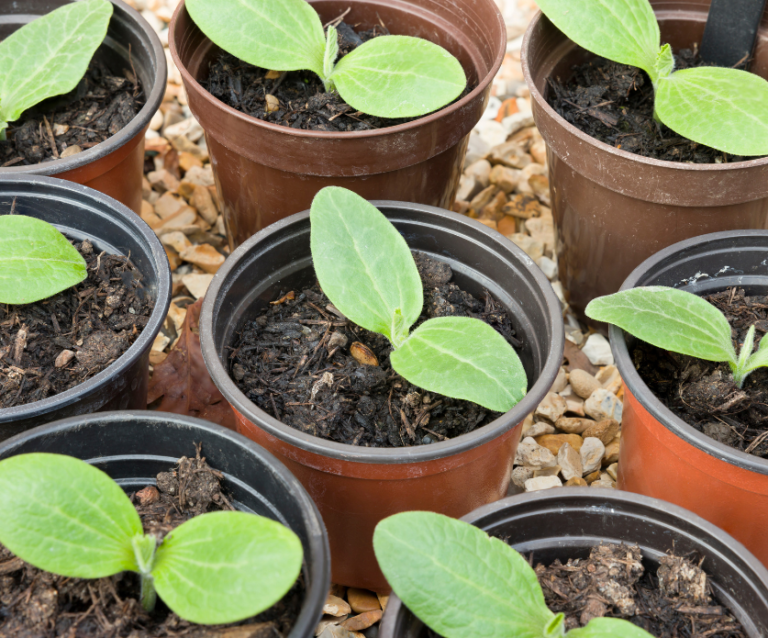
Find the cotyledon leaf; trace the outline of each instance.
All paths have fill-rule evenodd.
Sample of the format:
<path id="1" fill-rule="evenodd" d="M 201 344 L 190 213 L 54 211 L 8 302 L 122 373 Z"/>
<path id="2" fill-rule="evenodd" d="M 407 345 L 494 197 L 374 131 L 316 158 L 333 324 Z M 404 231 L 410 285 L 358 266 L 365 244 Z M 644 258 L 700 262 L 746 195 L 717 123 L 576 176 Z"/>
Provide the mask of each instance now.
<path id="1" fill-rule="evenodd" d="M 0 220 L 0 303 L 27 304 L 46 298 L 78 283 L 87 277 L 86 263 L 80 254 L 56 228 L 44 221 L 23 215 L 1 215 Z"/>
<path id="2" fill-rule="evenodd" d="M 641 628 L 634 625 L 628 621 L 622 619 L 608 618 L 594 618 L 584 627 L 573 629 L 566 634 L 566 638 L 654 638 L 651 634 Z"/>
<path id="3" fill-rule="evenodd" d="M 25 25 L 0 42 L 0 129 L 7 122 L 17 120 L 24 111 L 46 98 L 70 92 L 82 78 L 94 53 L 105 37 L 114 6 L 107 0 L 83 0 L 67 4 Z"/>

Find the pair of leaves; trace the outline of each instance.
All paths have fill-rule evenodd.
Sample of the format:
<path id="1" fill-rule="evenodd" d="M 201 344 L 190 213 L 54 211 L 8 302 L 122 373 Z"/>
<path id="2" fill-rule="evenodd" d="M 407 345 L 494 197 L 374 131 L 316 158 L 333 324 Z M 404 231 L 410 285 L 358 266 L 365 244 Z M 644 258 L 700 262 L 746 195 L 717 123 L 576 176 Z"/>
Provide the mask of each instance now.
<path id="1" fill-rule="evenodd" d="M 434 631 L 447 638 L 553 638 L 565 635 L 562 614 L 555 615 L 547 607 L 536 574 L 524 557 L 500 540 L 467 523 L 429 512 L 406 512 L 389 517 L 377 525 L 373 541 L 375 553 L 382 571 L 395 592 L 412 612 Z M 647 632 L 623 620 L 601 618 L 592 620 L 586 627 L 567 632 L 568 638 L 651 638 Z"/>
<path id="2" fill-rule="evenodd" d="M 104 39 L 113 10 L 112 4 L 107 0 L 81 0 L 67 4 L 25 25 L 0 42 L 0 132 L 6 128 L 8 122 L 17 120 L 24 111 L 49 97 L 66 93 L 74 89 L 83 76 L 94 53 Z"/>
<path id="3" fill-rule="evenodd" d="M 17 304 L 27 304 L 47 298 L 84 280 L 87 275 L 86 264 L 82 256 L 56 228 L 44 221 L 23 215 L 2 215 L 0 219 L 0 303 Z"/>
<path id="4" fill-rule="evenodd" d="M 756 75 L 741 70 L 712 67 L 702 67 L 673 71 L 674 62 L 669 45 L 660 46 L 660 31 L 649 0 L 541 0 L 538 5 L 551 21 L 572 40 L 587 50 L 613 61 L 638 67 L 648 72 L 655 88 L 655 114 L 668 127 L 691 140 L 728 153 L 747 156 L 768 154 L 768 82 Z"/>
<path id="5" fill-rule="evenodd" d="M 20 558 L 41 569 L 64 576 L 82 578 L 101 578 L 127 570 L 141 572 L 138 556 L 138 550 L 147 545 L 138 514 L 123 490 L 104 472 L 72 457 L 43 453 L 17 455 L 0 462 L 0 542 Z M 150 574 L 158 594 L 175 613 L 192 622 L 208 624 L 233 622 L 256 614 L 272 605 L 286 593 L 298 575 L 302 560 L 302 546 L 294 533 L 270 519 L 240 512 L 216 512 L 195 517 L 173 530 L 156 550 Z"/>
<path id="6" fill-rule="evenodd" d="M 187 0 L 186 7 L 194 21 L 207 37 L 227 52 L 253 65 L 277 71 L 310 70 L 320 76 L 329 90 L 335 87 L 348 104 L 362 112 L 382 117 L 395 118 L 420 116 L 440 108 L 460 95 L 466 84 L 466 77 L 459 61 L 440 46 L 419 38 L 404 36 L 381 36 L 370 40 L 346 55 L 336 64 L 338 49 L 336 30 L 329 26 L 327 38 L 319 17 L 306 0 Z"/>
<path id="7" fill-rule="evenodd" d="M 763 337 L 757 352 L 753 353 L 755 333 L 755 326 L 751 327 L 738 357 L 732 342 L 731 328 L 726 318 L 720 311 L 703 299 L 686 291 L 660 286 L 635 288 L 592 300 L 585 310 L 587 317 L 616 325 L 642 340 L 663 349 L 709 361 L 728 363 L 734 374 L 734 382 L 740 387 L 748 374 L 758 368 L 768 366 L 768 338 Z"/>
<path id="8" fill-rule="evenodd" d="M 519 357 L 503 337 L 481 320 L 463 317 L 445 317 L 427 320 L 409 335 L 409 329 L 419 318 L 423 304 L 422 286 L 416 265 L 406 242 L 381 212 L 357 194 L 339 187 L 326 187 L 315 196 L 311 209 L 311 249 L 316 275 L 323 290 L 336 307 L 349 319 L 364 328 L 385 335 L 396 349 L 389 357 L 393 368 L 414 385 L 451 397 L 472 401 L 493 410 L 505 412 L 521 400 L 527 389 L 527 378 Z"/>

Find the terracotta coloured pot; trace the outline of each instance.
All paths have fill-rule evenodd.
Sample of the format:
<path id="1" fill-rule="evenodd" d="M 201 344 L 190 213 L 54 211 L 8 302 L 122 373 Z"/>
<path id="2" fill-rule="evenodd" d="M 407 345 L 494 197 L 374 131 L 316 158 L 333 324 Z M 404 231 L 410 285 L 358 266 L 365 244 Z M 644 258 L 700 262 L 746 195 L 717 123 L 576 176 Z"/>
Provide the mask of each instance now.
<path id="1" fill-rule="evenodd" d="M 301 541 L 304 553 L 302 573 L 306 589 L 304 602 L 292 629 L 286 638 L 311 638 L 320 619 L 330 584 L 330 556 L 325 528 L 316 508 L 304 489 L 276 458 L 259 446 L 230 430 L 204 420 L 162 412 L 138 411 L 122 411 L 70 418 L 36 428 L 0 444 L 0 460 L 18 454 L 40 452 L 70 455 L 88 462 L 107 473 L 128 492 L 156 483 L 154 476 L 173 467 L 181 456 L 194 457 L 196 445 L 202 445 L 202 454 L 211 466 L 223 474 L 223 486 L 233 495 L 235 508 L 277 520 L 295 532 Z"/>
<path id="2" fill-rule="evenodd" d="M 73 156 L 29 166 L 13 166 L 0 168 L 0 174 L 29 174 L 53 176 L 89 186 L 121 202 L 137 213 L 141 211 L 144 152 L 144 136 L 150 121 L 161 103 L 166 88 L 167 70 L 165 55 L 159 37 L 139 13 L 120 0 L 111 0 L 115 7 L 106 38 L 95 55 L 101 57 L 118 72 L 125 68 L 134 69 L 143 87 L 146 103 L 132 121 L 115 135 L 95 146 Z M 0 41 L 31 20 L 66 4 L 72 0 L 0 0 Z"/>
<path id="3" fill-rule="evenodd" d="M 662 556 L 672 549 L 678 556 L 694 552 L 705 558 L 703 566 L 717 597 L 743 625 L 749 638 L 760 638 L 768 635 L 768 572 L 747 549 L 721 530 L 688 511 L 658 500 L 607 489 L 567 488 L 518 495 L 481 508 L 462 519 L 502 539 L 527 557 L 532 554 L 534 563 L 550 564 L 559 558 L 564 563 L 570 558 L 586 558 L 591 548 L 600 542 L 637 544 L 641 549 L 646 566 L 656 569 Z M 427 629 L 402 603 L 397 596 L 391 595 L 378 638 L 427 638 Z"/>
<path id="4" fill-rule="evenodd" d="M 732 534 L 764 563 L 768 563 L 768 461 L 739 451 L 715 441 L 687 424 L 668 409 L 652 394 L 635 369 L 631 356 L 634 338 L 614 326 L 610 328 L 611 345 L 625 388 L 618 482 L 619 488 L 669 501 L 692 511 Z M 709 294 L 734 286 L 743 287 L 748 294 L 768 294 L 768 231 L 734 231 L 708 235 L 675 244 L 642 263 L 623 284 L 622 290 L 640 286 L 659 285 L 679 287 L 699 295 Z"/>
<path id="5" fill-rule="evenodd" d="M 506 28 L 494 0 L 309 0 L 325 23 L 350 9 L 344 20 L 367 30 L 382 20 L 393 33 L 426 38 L 446 48 L 462 62 L 470 84 L 476 87 L 467 96 L 433 114 L 405 124 L 372 131 L 335 133 L 297 130 L 264 122 L 239 112 L 215 98 L 198 83 L 207 76 L 209 64 L 221 50 L 210 42 L 192 21 L 182 1 L 171 22 L 169 44 L 173 58 L 181 73 L 191 109 L 204 129 L 231 247 L 238 246 L 261 228 L 309 207 L 316 192 L 329 185 L 343 186 L 368 199 L 385 199 L 414 202 L 450 208 L 454 201 L 470 131 L 479 120 L 487 103 L 492 80 L 499 68 L 506 50 Z"/>
<path id="6" fill-rule="evenodd" d="M 163 246 L 152 230 L 135 214 L 117 201 L 84 186 L 53 178 L 31 175 L 0 175 L 0 215 L 8 214 L 15 198 L 15 212 L 40 219 L 52 224 L 67 236 L 79 240 L 89 238 L 97 251 L 103 250 L 113 254 L 128 255 L 143 276 L 142 283 L 147 294 L 154 298 L 154 308 L 143 331 L 127 351 L 100 373 L 64 392 L 39 401 L 0 410 L 0 441 L 36 426 L 66 417 L 107 410 L 144 409 L 147 404 L 149 357 L 151 347 L 165 320 L 171 297 L 171 272 Z"/>
<path id="7" fill-rule="evenodd" d="M 458 284 L 476 296 L 486 289 L 514 316 L 513 323 L 524 344 L 520 354 L 529 379 L 529 393 L 515 408 L 477 431 L 439 443 L 407 448 L 364 448 L 324 440 L 284 425 L 251 402 L 228 375 L 228 355 L 234 332 L 285 288 L 300 290 L 315 281 L 309 246 L 310 227 L 308 211 L 287 218 L 261 231 L 235 251 L 215 276 L 204 301 L 200 321 L 201 346 L 206 365 L 218 388 L 235 409 L 239 431 L 269 449 L 296 475 L 314 499 L 327 525 L 331 544 L 333 582 L 383 591 L 389 589 L 375 561 L 372 545 L 373 527 L 384 517 L 403 510 L 432 510 L 459 517 L 480 505 L 497 500 L 506 494 L 522 421 L 537 406 L 553 382 L 562 359 L 563 337 L 560 306 L 548 281 L 528 257 L 503 236 L 466 217 L 428 206 L 390 202 L 374 202 L 404 236 L 409 246 L 450 264 Z"/>
<path id="8" fill-rule="evenodd" d="M 569 303 L 584 320 L 583 310 L 593 298 L 616 292 L 629 273 L 647 257 L 676 242 L 706 233 L 736 229 L 768 229 L 768 158 L 725 164 L 693 164 L 654 160 L 616 149 L 585 134 L 559 116 L 547 102 L 547 77 L 569 78 L 572 67 L 593 57 L 568 39 L 540 12 L 530 24 L 523 45 L 523 71 L 531 91 L 534 119 L 547 144 L 551 199 L 556 231 L 556 252 L 560 277 Z M 661 27 L 661 39 L 676 50 L 701 42 L 710 0 L 651 0 Z M 751 71 L 768 78 L 768 17 L 763 18 Z"/>

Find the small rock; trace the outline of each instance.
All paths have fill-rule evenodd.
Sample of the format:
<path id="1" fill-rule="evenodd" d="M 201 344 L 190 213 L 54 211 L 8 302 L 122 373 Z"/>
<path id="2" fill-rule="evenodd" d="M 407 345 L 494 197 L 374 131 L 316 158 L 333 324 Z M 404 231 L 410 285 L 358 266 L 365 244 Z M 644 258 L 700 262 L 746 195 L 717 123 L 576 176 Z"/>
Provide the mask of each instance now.
<path id="1" fill-rule="evenodd" d="M 191 243 L 185 234 L 178 231 L 167 233 L 160 236 L 161 242 L 166 246 L 170 246 L 179 253 L 183 252 L 192 245 Z"/>
<path id="2" fill-rule="evenodd" d="M 318 638 L 356 638 L 359 634 L 350 631 L 338 625 L 328 624 Z"/>
<path id="3" fill-rule="evenodd" d="M 525 483 L 528 479 L 532 478 L 535 470 L 532 468 L 523 466 L 519 466 L 512 469 L 511 479 L 514 485 L 522 489 L 525 489 Z"/>
<path id="4" fill-rule="evenodd" d="M 169 263 L 170 269 L 173 271 L 177 269 L 182 263 L 180 256 L 176 250 L 168 246 L 163 246 L 167 256 Z"/>
<path id="5" fill-rule="evenodd" d="M 559 477 L 555 476 L 542 476 L 538 477 L 529 478 L 525 483 L 525 488 L 526 492 L 530 492 L 557 487 L 561 487 L 562 483 Z"/>
<path id="6" fill-rule="evenodd" d="M 185 174 L 183 179 L 179 185 L 179 193 L 189 200 L 193 195 L 195 186 L 214 186 L 213 172 L 210 163 L 202 168 L 197 167 L 193 167 Z"/>
<path id="7" fill-rule="evenodd" d="M 474 178 L 481 186 L 481 188 L 485 188 L 489 186 L 491 181 L 490 177 L 491 173 L 491 165 L 486 159 L 482 159 L 475 162 L 466 168 L 464 172 L 464 175 Z"/>
<path id="8" fill-rule="evenodd" d="M 225 257 L 209 244 L 192 245 L 179 254 L 183 260 L 198 266 L 208 273 L 215 274 L 225 261 Z"/>
<path id="9" fill-rule="evenodd" d="M 583 433 L 583 438 L 592 437 L 600 439 L 606 447 L 615 437 L 618 434 L 619 426 L 618 422 L 613 419 L 604 419 L 589 426 Z"/>
<path id="10" fill-rule="evenodd" d="M 161 332 L 155 337 L 150 351 L 158 353 L 163 352 L 170 343 L 170 338 Z"/>
<path id="11" fill-rule="evenodd" d="M 479 212 L 495 198 L 501 191 L 496 186 L 492 185 L 482 190 L 470 200 L 470 215 L 474 217 L 479 216 Z"/>
<path id="12" fill-rule="evenodd" d="M 600 383 L 597 379 L 587 372 L 577 368 L 570 373 L 569 380 L 575 394 L 583 399 L 587 399 L 597 389 L 601 387 Z"/>
<path id="13" fill-rule="evenodd" d="M 179 188 L 179 180 L 166 169 L 162 169 L 148 173 L 147 178 L 152 186 L 160 192 L 175 191 Z"/>
<path id="14" fill-rule="evenodd" d="M 166 219 L 179 212 L 184 207 L 188 205 L 170 192 L 166 192 L 154 203 L 154 212 L 162 219 Z"/>
<path id="15" fill-rule="evenodd" d="M 473 129 L 470 135 L 467 151 L 465 158 L 465 166 L 468 166 L 486 156 L 491 151 L 491 146 L 482 138 L 477 130 Z"/>
<path id="16" fill-rule="evenodd" d="M 557 455 L 562 446 L 567 443 L 578 452 L 581 448 L 583 444 L 583 440 L 581 436 L 577 434 L 544 434 L 535 439 L 538 444 L 548 449 L 552 454 Z"/>
<path id="17" fill-rule="evenodd" d="M 189 170 L 193 167 L 202 167 L 203 163 L 202 158 L 198 157 L 196 153 L 192 153 L 187 151 L 183 151 L 179 153 L 179 168 L 185 172 Z"/>
<path id="18" fill-rule="evenodd" d="M 582 351 L 593 365 L 597 366 L 610 365 L 614 365 L 614 361 L 609 342 L 602 334 L 594 333 L 588 337 L 586 344 L 582 347 Z"/>
<path id="19" fill-rule="evenodd" d="M 179 230 L 186 233 L 191 225 L 192 227 L 197 219 L 197 215 L 194 209 L 185 205 L 178 212 L 163 220 L 153 230 L 159 235 L 165 234 L 172 231 Z"/>
<path id="20" fill-rule="evenodd" d="M 344 628 L 350 631 L 361 631 L 380 621 L 382 616 L 382 609 L 378 609 L 365 612 L 344 621 L 341 625 Z"/>
<path id="21" fill-rule="evenodd" d="M 330 626 L 340 625 L 343 621 L 347 619 L 347 616 L 334 617 L 328 615 L 324 615 L 317 625 L 315 629 L 314 635 L 318 636 L 322 635 L 326 628 Z"/>
<path id="22" fill-rule="evenodd" d="M 179 136 L 185 136 L 189 141 L 194 142 L 198 141 L 203 136 L 204 132 L 201 126 L 194 117 L 190 117 L 179 122 L 165 127 L 162 134 L 169 139 Z"/>
<path id="23" fill-rule="evenodd" d="M 599 480 L 601 476 L 600 470 L 596 470 L 589 474 L 588 474 L 583 477 L 584 481 L 589 485 L 590 485 L 595 481 Z"/>
<path id="24" fill-rule="evenodd" d="M 560 395 L 553 392 L 549 392 L 537 407 L 534 414 L 537 416 L 545 418 L 554 424 L 565 412 L 567 408 L 566 401 Z"/>
<path id="25" fill-rule="evenodd" d="M 528 195 L 520 194 L 516 194 L 510 198 L 509 202 L 503 207 L 503 212 L 508 215 L 527 220 L 533 218 L 539 217 L 541 213 L 541 206 L 537 199 Z"/>
<path id="26" fill-rule="evenodd" d="M 556 459 L 550 450 L 539 445 L 533 438 L 527 437 L 519 443 L 516 454 L 514 464 L 527 466 L 533 469 L 541 469 L 547 467 L 552 467 L 557 464 Z"/>
<path id="27" fill-rule="evenodd" d="M 377 597 L 379 600 L 381 607 L 382 611 L 386 611 L 387 604 L 389 599 L 389 594 L 385 595 L 377 592 Z"/>
<path id="28" fill-rule="evenodd" d="M 75 356 L 75 352 L 71 350 L 65 349 L 60 352 L 57 356 L 53 365 L 57 368 L 62 368 L 66 366 Z"/>
<path id="29" fill-rule="evenodd" d="M 597 480 L 593 481 L 590 485 L 591 488 L 602 488 L 615 489 L 616 486 L 614 481 L 607 475 L 603 475 Z"/>
<path id="30" fill-rule="evenodd" d="M 584 409 L 587 415 L 598 421 L 611 418 L 621 423 L 623 406 L 620 400 L 610 391 L 600 388 L 593 392 L 584 404 Z"/>
<path id="31" fill-rule="evenodd" d="M 544 246 L 542 244 L 526 234 L 520 233 L 516 233 L 507 237 L 525 252 L 535 263 L 544 255 Z"/>
<path id="32" fill-rule="evenodd" d="M 588 485 L 586 481 L 581 477 L 576 477 L 568 480 L 564 485 L 566 487 L 572 486 L 575 487 L 587 487 Z"/>
<path id="33" fill-rule="evenodd" d="M 176 303 L 172 302 L 169 307 L 168 318 L 171 322 L 177 334 L 181 333 L 187 310 L 176 305 Z"/>
<path id="34" fill-rule="evenodd" d="M 495 223 L 503 218 L 504 214 L 502 211 L 506 203 L 506 196 L 503 191 L 498 191 L 495 195 L 482 209 L 469 212 L 471 216 L 477 215 L 480 221 L 487 220 L 493 220 L 495 226 Z"/>
<path id="35" fill-rule="evenodd" d="M 534 477 L 545 476 L 557 476 L 560 472 L 561 469 L 559 465 L 552 466 L 554 467 L 545 468 L 534 470 L 533 475 Z"/>
<path id="36" fill-rule="evenodd" d="M 367 590 L 350 587 L 347 592 L 347 599 L 352 610 L 356 613 L 362 613 L 381 609 L 379 601 L 376 594 Z"/>
<path id="37" fill-rule="evenodd" d="M 214 231 L 219 235 L 226 237 L 226 227 L 224 221 L 223 215 L 219 215 L 217 219 L 214 227 Z"/>
<path id="38" fill-rule="evenodd" d="M 554 280 L 557 276 L 557 263 L 545 255 L 538 260 L 537 264 L 542 271 L 549 280 Z"/>
<path id="39" fill-rule="evenodd" d="M 457 200 L 468 202 L 478 194 L 483 188 L 479 182 L 473 177 L 465 175 L 460 176 L 459 187 L 456 196 Z"/>
<path id="40" fill-rule="evenodd" d="M 611 365 L 601 368 L 596 377 L 605 389 L 618 395 L 619 392 L 622 386 L 622 380 L 615 365 Z"/>
<path id="41" fill-rule="evenodd" d="M 152 130 L 158 131 L 162 126 L 164 118 L 163 113 L 158 110 L 153 116 L 150 121 L 149 128 Z"/>
<path id="42" fill-rule="evenodd" d="M 590 419 L 583 418 L 561 417 L 555 424 L 556 428 L 562 432 L 574 434 L 581 434 L 589 427 L 595 423 L 595 422 Z"/>
<path id="43" fill-rule="evenodd" d="M 532 144 L 529 151 L 534 161 L 541 165 L 547 165 L 546 150 L 546 145 L 543 141 L 539 141 Z"/>
<path id="44" fill-rule="evenodd" d="M 528 219 L 524 222 L 525 228 L 533 239 L 541 243 L 544 247 L 544 251 L 545 255 L 549 256 L 554 254 L 554 245 L 555 241 L 554 234 L 554 227 L 552 219 L 548 217 L 537 217 Z"/>
<path id="45" fill-rule="evenodd" d="M 539 436 L 549 434 L 553 434 L 555 430 L 554 426 L 542 421 L 534 423 L 522 433 L 523 438 L 528 437 L 535 438 Z"/>
<path id="46" fill-rule="evenodd" d="M 531 158 L 521 147 L 519 141 L 510 141 L 493 148 L 488 158 L 492 165 L 502 164 L 510 168 L 522 169 L 531 163 Z M 502 124 L 495 123 L 499 126 L 503 128 Z M 506 131 L 503 136 L 506 138 Z"/>
<path id="47" fill-rule="evenodd" d="M 611 463 L 606 469 L 606 473 L 610 476 L 612 480 L 617 481 L 618 467 L 618 463 Z"/>
<path id="48" fill-rule="evenodd" d="M 489 178 L 489 182 L 502 189 L 505 193 L 509 194 L 517 188 L 521 178 L 521 171 L 517 169 L 513 169 L 497 163 L 490 172 Z"/>
<path id="49" fill-rule="evenodd" d="M 557 458 L 558 463 L 561 469 L 561 473 L 566 482 L 576 478 L 581 478 L 583 474 L 583 468 L 580 453 L 567 442 L 563 444 L 558 453 Z"/>
<path id="50" fill-rule="evenodd" d="M 350 604 L 340 598 L 329 594 L 323 608 L 323 613 L 336 617 L 343 616 L 350 614 L 352 610 Z"/>
<path id="51" fill-rule="evenodd" d="M 504 118 L 501 123 L 508 135 L 512 135 L 523 129 L 534 125 L 534 120 L 532 114 L 529 112 L 519 112 Z"/>
<path id="52" fill-rule="evenodd" d="M 204 296 L 213 278 L 213 274 L 196 274 L 183 275 L 182 282 L 192 296 L 198 299 Z"/>
<path id="53" fill-rule="evenodd" d="M 620 444 L 621 438 L 619 433 L 607 446 L 603 460 L 603 466 L 611 465 L 618 462 L 619 458 Z"/>
<path id="54" fill-rule="evenodd" d="M 81 153 L 84 150 L 80 146 L 75 144 L 67 147 L 61 152 L 60 157 L 65 158 Z"/>
<path id="55" fill-rule="evenodd" d="M 475 129 L 484 143 L 491 148 L 503 145 L 507 138 L 507 132 L 504 126 L 500 123 L 493 120 L 486 120 L 478 123 Z"/>
<path id="56" fill-rule="evenodd" d="M 154 229 L 162 223 L 160 217 L 155 214 L 153 205 L 149 202 L 145 200 L 142 200 L 142 205 L 140 215 L 142 220 L 150 226 L 150 228 Z"/>
<path id="57" fill-rule="evenodd" d="M 154 486 L 150 485 L 138 491 L 135 495 L 141 505 L 146 507 L 155 503 L 159 500 L 160 496 L 158 489 Z"/>
<path id="58" fill-rule="evenodd" d="M 584 474 L 588 474 L 597 470 L 601 467 L 601 462 L 605 452 L 605 447 L 601 440 L 594 437 L 590 437 L 584 439 L 580 452 Z"/>
<path id="59" fill-rule="evenodd" d="M 564 390 L 568 383 L 568 377 L 565 368 L 561 367 L 558 371 L 556 378 L 551 388 L 550 387 L 550 392 L 559 393 Z"/>
<path id="60" fill-rule="evenodd" d="M 198 160 L 199 165 L 191 165 L 186 171 L 188 172 L 195 168 L 200 168 L 203 164 L 205 162 L 209 160 L 209 156 L 207 150 L 191 141 L 185 136 L 175 136 L 169 138 L 172 145 L 180 155 L 185 154 L 190 155 Z"/>
<path id="61" fill-rule="evenodd" d="M 506 215 L 497 222 L 497 230 L 503 235 L 507 237 L 516 233 L 517 231 L 517 220 L 513 216 Z"/>

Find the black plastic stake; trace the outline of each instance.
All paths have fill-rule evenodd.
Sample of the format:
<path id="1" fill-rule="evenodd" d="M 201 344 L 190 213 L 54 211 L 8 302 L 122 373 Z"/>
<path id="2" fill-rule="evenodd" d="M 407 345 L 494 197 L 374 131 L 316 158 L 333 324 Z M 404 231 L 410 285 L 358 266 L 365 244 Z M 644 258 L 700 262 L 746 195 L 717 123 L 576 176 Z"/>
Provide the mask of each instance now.
<path id="1" fill-rule="evenodd" d="M 718 66 L 742 68 L 746 69 L 754 48 L 758 28 L 766 0 L 712 0 L 701 46 L 701 55 L 703 60 Z"/>

